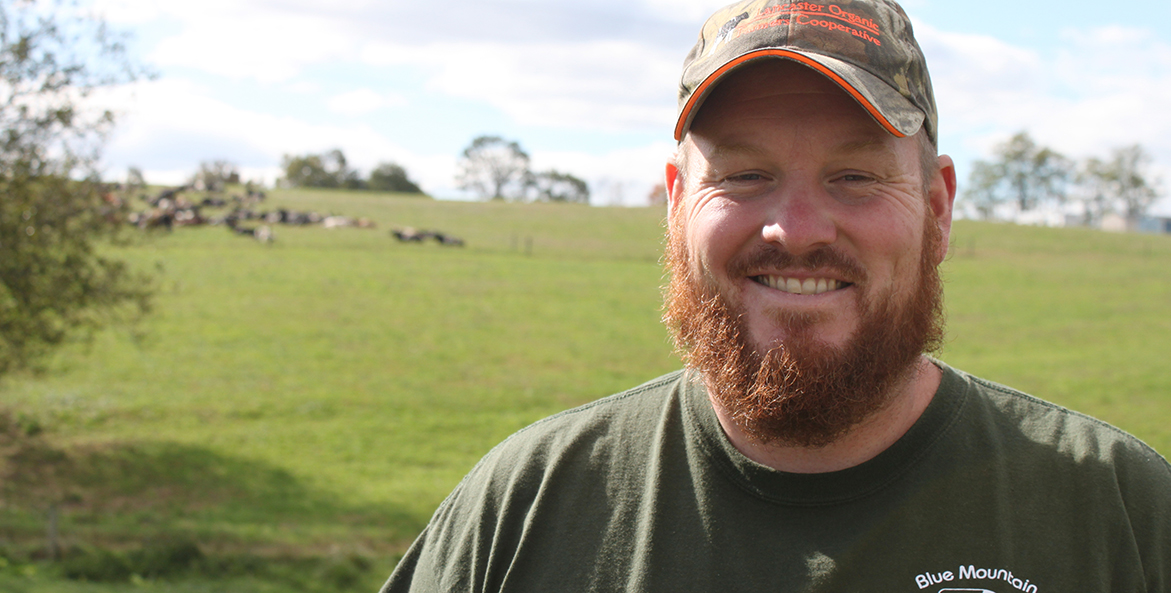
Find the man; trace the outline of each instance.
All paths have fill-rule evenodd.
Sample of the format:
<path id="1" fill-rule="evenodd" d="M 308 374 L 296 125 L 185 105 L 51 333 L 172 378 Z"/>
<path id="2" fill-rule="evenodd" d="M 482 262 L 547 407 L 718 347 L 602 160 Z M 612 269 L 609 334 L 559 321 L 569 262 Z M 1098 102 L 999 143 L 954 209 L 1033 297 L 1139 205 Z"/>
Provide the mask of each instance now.
<path id="1" fill-rule="evenodd" d="M 1025 591 L 1171 591 L 1171 465 L 1140 441 L 1102 423 L 958 371 L 924 355 L 938 347 L 942 334 L 939 265 L 945 256 L 956 183 L 952 160 L 936 154 L 936 111 L 926 67 L 904 11 L 890 0 L 754 0 L 727 7 L 709 19 L 684 66 L 676 137 L 680 146 L 668 167 L 670 283 L 665 317 L 688 368 L 623 393 L 543 420 L 517 433 L 489 453 L 444 502 L 390 579 L 383 591 Z"/>

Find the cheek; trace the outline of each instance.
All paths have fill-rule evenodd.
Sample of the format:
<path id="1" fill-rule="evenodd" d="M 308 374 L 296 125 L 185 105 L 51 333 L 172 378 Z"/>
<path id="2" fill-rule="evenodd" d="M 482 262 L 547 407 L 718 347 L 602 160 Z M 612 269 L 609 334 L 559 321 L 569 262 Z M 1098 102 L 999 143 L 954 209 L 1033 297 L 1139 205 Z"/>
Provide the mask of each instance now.
<path id="1" fill-rule="evenodd" d="M 904 296 L 912 293 L 916 290 L 922 259 L 922 234 L 920 229 L 900 229 L 907 240 L 887 241 L 875 247 L 876 261 L 871 266 L 872 271 L 881 273 L 885 278 L 876 285 L 874 289 L 892 296 Z M 876 275 L 875 280 L 880 280 Z"/>
<path id="2" fill-rule="evenodd" d="M 916 211 L 912 206 L 900 209 L 886 209 L 851 218 L 849 227 L 842 229 L 867 269 L 872 295 L 893 296 L 907 294 L 914 291 L 921 264 L 925 235 L 923 210 Z"/>
<path id="3" fill-rule="evenodd" d="M 692 218 L 688 227 L 688 243 L 693 263 L 706 277 L 719 279 L 725 276 L 728 263 L 753 235 L 753 228 L 744 215 L 725 205 L 710 203 L 698 215 Z"/>

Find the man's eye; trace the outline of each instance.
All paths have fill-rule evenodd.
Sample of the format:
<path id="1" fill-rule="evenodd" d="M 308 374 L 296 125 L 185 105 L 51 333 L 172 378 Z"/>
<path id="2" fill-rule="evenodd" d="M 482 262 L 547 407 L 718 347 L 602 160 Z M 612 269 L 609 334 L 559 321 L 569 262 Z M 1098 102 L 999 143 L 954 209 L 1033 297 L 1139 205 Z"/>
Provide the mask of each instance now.
<path id="1" fill-rule="evenodd" d="M 729 176 L 727 180 L 731 182 L 751 182 L 763 180 L 763 175 L 756 173 L 743 173 Z"/>
<path id="2" fill-rule="evenodd" d="M 847 175 L 842 175 L 839 179 L 846 182 L 853 183 L 862 183 L 872 181 L 873 179 L 872 177 L 862 174 L 845 174 Z"/>

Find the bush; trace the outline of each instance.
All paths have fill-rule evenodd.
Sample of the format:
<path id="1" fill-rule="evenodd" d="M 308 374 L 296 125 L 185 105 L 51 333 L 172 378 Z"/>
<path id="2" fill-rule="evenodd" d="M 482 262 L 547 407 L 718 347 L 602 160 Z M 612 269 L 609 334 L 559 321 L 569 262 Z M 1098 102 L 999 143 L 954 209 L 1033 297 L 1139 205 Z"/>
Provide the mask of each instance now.
<path id="1" fill-rule="evenodd" d="M 184 575 L 202 567 L 205 556 L 195 543 L 185 539 L 152 542 L 128 555 L 133 573 L 146 578 L 166 578 Z"/>
<path id="2" fill-rule="evenodd" d="M 380 191 L 421 194 L 422 190 L 417 184 L 410 180 L 404 168 L 396 163 L 382 163 L 371 171 L 367 185 L 370 190 Z"/>
<path id="3" fill-rule="evenodd" d="M 195 543 L 184 539 L 149 542 L 139 549 L 123 552 L 99 548 L 76 548 L 65 554 L 61 561 L 60 568 L 62 575 L 68 579 L 95 582 L 129 582 L 134 575 L 150 579 L 162 579 L 180 577 L 201 571 L 205 556 Z"/>
<path id="4" fill-rule="evenodd" d="M 128 560 L 125 556 L 114 551 L 101 549 L 77 549 L 71 551 L 62 558 L 60 567 L 63 576 L 69 579 L 76 580 L 108 583 L 113 582 L 127 582 L 134 573 Z"/>
<path id="5" fill-rule="evenodd" d="M 365 575 L 371 568 L 370 562 L 365 558 L 354 555 L 347 555 L 327 559 L 318 572 L 320 580 L 324 583 L 340 590 L 350 590 L 360 584 Z"/>

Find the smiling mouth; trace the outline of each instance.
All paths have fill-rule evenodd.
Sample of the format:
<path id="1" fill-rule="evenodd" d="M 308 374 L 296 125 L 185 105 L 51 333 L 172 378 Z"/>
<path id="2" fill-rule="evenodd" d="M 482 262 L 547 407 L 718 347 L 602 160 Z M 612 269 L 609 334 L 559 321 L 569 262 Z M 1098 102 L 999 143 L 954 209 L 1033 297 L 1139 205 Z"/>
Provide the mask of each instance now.
<path id="1" fill-rule="evenodd" d="M 824 278 L 807 278 L 802 280 L 780 276 L 762 275 L 752 277 L 752 280 L 760 284 L 788 293 L 800 295 L 817 295 L 841 289 L 849 286 L 852 284 L 834 279 Z"/>

